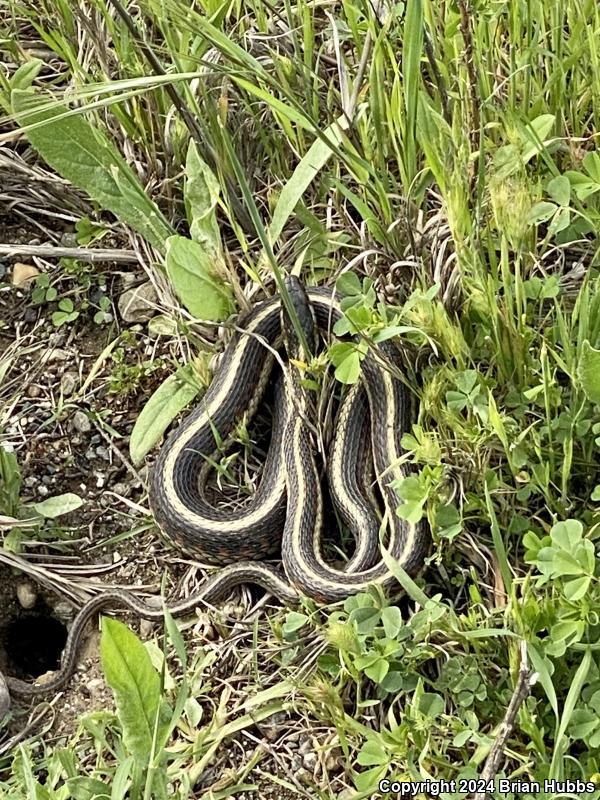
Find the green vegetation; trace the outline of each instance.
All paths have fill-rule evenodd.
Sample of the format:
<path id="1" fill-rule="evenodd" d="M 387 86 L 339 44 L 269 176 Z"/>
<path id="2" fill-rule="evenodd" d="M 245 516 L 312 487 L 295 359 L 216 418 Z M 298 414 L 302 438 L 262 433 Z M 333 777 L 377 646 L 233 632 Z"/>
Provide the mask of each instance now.
<path id="1" fill-rule="evenodd" d="M 0 104 L 49 166 L 87 193 L 115 229 L 142 237 L 181 304 L 181 330 L 191 317 L 218 322 L 242 306 L 249 283 L 277 290 L 283 269 L 295 268 L 307 283 L 336 283 L 345 296 L 345 318 L 336 333 L 360 333 L 361 344 L 334 343 L 327 354 L 341 383 L 356 381 L 364 349 L 392 336 L 412 353 L 406 378 L 421 400 L 418 422 L 403 437 L 418 472 L 397 487 L 401 516 L 429 521 L 435 544 L 427 568 L 415 582 L 399 576 L 409 598 L 399 607 L 373 591 L 331 609 L 271 612 L 244 635 L 235 657 L 250 699 L 233 705 L 211 673 L 216 648 L 201 645 L 191 657 L 169 618 L 167 659 L 112 621 L 105 621 L 101 657 L 118 709 L 84 717 L 70 747 L 24 744 L 15 751 L 5 789 L 9 798 L 188 798 L 219 747 L 275 714 L 297 715 L 333 732 L 338 766 L 300 780 L 309 796 L 345 800 L 375 797 L 378 780 L 455 780 L 480 776 L 526 659 L 539 678 L 519 707 L 495 777 L 600 781 L 600 457 L 600 292 L 597 231 L 600 219 L 600 9 L 592 0 L 506 2 L 298 3 L 139 1 L 133 22 L 147 43 L 143 46 L 109 0 L 90 0 L 86 17 L 74 1 L 35 3 L 12 1 L 0 35 L 18 68 L 0 73 Z M 131 459 L 138 465 L 198 390 L 198 371 L 187 365 L 159 387 L 140 416 L 131 440 Z M 261 773 L 262 750 L 247 748 L 234 772 L 206 798 L 243 797 L 256 789 L 256 778 L 301 796 L 295 772 Z M 19 473 L 11 456 L 0 449 L 0 513 L 17 515 Z M 40 275 L 33 302 L 58 302 L 54 325 L 75 321 L 77 306 Z M 52 55 L 51 67 L 18 44 L 33 29 Z M 91 244 L 107 229 L 85 218 L 79 232 Z M 136 382 L 153 368 L 144 360 L 136 373 L 115 372 L 116 383 Z M 578 797 L 516 790 L 493 798 Z M 84 741 L 95 755 L 80 763 L 72 750 Z"/>

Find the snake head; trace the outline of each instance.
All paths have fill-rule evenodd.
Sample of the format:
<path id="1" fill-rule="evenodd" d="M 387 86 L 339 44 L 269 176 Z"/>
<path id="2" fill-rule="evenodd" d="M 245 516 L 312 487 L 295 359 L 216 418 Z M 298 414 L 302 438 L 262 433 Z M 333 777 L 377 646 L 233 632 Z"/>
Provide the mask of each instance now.
<path id="1" fill-rule="evenodd" d="M 304 286 L 295 275 L 285 275 L 284 284 L 291 305 L 292 315 L 289 311 L 284 300 L 281 307 L 282 329 L 288 356 L 293 359 L 304 362 L 308 361 L 310 353 L 314 352 L 316 344 L 315 327 L 315 321 L 311 304 Z"/>

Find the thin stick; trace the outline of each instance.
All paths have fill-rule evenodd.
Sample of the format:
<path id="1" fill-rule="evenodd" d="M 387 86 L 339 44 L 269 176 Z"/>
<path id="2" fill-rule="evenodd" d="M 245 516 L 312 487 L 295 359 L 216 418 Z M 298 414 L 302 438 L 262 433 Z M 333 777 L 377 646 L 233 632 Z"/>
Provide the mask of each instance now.
<path id="1" fill-rule="evenodd" d="M 72 247 L 63 247 L 47 245 L 4 244 L 0 244 L 0 255 L 11 256 L 36 256 L 44 258 L 75 258 L 81 261 L 94 262 L 107 262 L 134 263 L 138 262 L 138 256 L 132 251 L 117 249 L 96 249 Z"/>
<path id="2" fill-rule="evenodd" d="M 520 663 L 518 679 L 508 707 L 493 744 L 486 760 L 479 779 L 486 783 L 494 779 L 499 769 L 504 753 L 504 748 L 511 733 L 520 707 L 528 696 L 539 677 L 538 673 L 530 670 L 528 662 L 526 642 L 522 641 L 520 645 Z M 487 800 L 491 795 L 484 791 L 474 794 L 473 800 Z"/>

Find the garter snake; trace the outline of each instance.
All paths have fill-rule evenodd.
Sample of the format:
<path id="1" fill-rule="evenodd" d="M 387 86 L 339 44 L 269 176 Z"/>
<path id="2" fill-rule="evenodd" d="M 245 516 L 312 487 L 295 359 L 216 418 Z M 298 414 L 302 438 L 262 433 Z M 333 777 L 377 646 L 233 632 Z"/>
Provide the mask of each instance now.
<path id="1" fill-rule="evenodd" d="M 410 524 L 396 515 L 398 501 L 392 484 L 408 474 L 409 468 L 401 459 L 400 437 L 410 423 L 410 394 L 388 366 L 396 360 L 395 346 L 384 341 L 362 357 L 361 379 L 340 403 L 328 464 L 327 477 L 331 499 L 356 541 L 355 553 L 344 568 L 336 569 L 325 561 L 322 552 L 323 503 L 311 429 L 309 395 L 294 364 L 306 360 L 305 346 L 316 347 L 316 333 L 328 338 L 334 324 L 343 317 L 338 296 L 323 288 L 304 289 L 296 278 L 285 279 L 296 318 L 294 327 L 278 295 L 258 304 L 240 318 L 211 383 L 199 404 L 169 436 L 159 451 L 152 475 L 149 496 L 152 513 L 162 531 L 187 553 L 208 562 L 226 565 L 192 596 L 168 607 L 172 615 L 186 614 L 203 601 L 214 602 L 240 583 L 256 583 L 291 606 L 304 594 L 323 604 L 339 600 L 376 583 L 388 588 L 395 579 L 381 558 L 379 543 L 380 521 L 365 475 L 369 449 L 389 534 L 387 548 L 392 558 L 410 574 L 421 566 L 429 542 L 425 526 Z M 255 414 L 269 380 L 283 338 L 290 359 L 276 387 L 271 442 L 260 483 L 253 497 L 237 510 L 224 512 L 212 506 L 205 493 L 206 458 L 216 452 L 216 441 L 228 441 L 240 421 Z M 87 601 L 74 620 L 64 650 L 60 671 L 48 683 L 35 685 L 7 677 L 8 689 L 19 695 L 36 695 L 59 689 L 73 670 L 80 635 L 89 618 L 104 607 L 125 607 L 145 619 L 163 619 L 163 611 L 133 598 L 129 593 L 110 589 Z M 284 574 L 260 560 L 281 549 Z"/>

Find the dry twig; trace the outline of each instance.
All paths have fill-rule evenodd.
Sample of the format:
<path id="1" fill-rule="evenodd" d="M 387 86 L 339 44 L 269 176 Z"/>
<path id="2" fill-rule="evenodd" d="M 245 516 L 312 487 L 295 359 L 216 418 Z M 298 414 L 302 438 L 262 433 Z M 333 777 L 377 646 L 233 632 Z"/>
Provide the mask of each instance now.
<path id="1" fill-rule="evenodd" d="M 489 753 L 480 776 L 480 780 L 485 783 L 494 779 L 499 769 L 504 753 L 504 747 L 513 729 L 518 711 L 538 679 L 538 673 L 530 670 L 527 655 L 527 647 L 525 641 L 521 641 L 520 648 L 520 664 L 517 682 L 503 720 L 499 728 L 494 742 Z M 473 800 L 486 800 L 490 796 L 486 791 L 474 793 Z"/>

